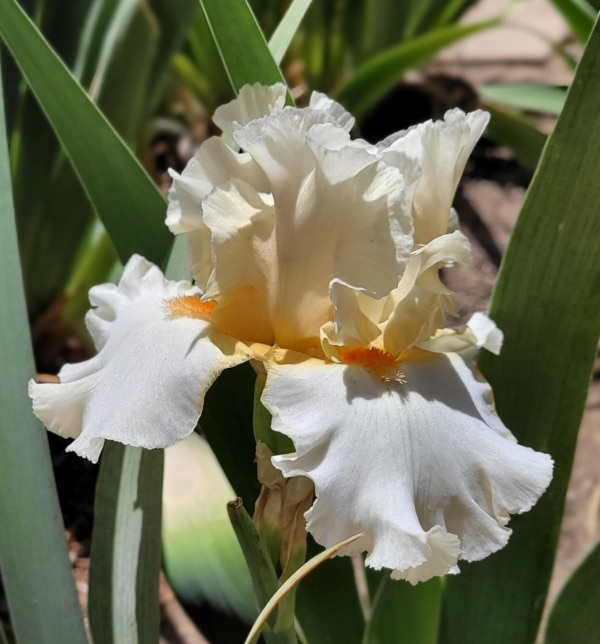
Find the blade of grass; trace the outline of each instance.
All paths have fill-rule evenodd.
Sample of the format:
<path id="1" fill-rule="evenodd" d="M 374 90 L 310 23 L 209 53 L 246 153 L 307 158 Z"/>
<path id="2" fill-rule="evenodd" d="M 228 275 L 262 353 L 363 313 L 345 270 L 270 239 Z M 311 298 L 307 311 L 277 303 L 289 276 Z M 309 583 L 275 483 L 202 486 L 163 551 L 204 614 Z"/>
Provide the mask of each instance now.
<path id="1" fill-rule="evenodd" d="M 491 119 L 485 135 L 497 142 L 510 148 L 519 162 L 533 172 L 536 168 L 547 138 L 545 134 L 539 131 L 531 121 L 523 116 L 501 107 L 482 101 L 481 107 L 491 113 Z"/>
<path id="2" fill-rule="evenodd" d="M 256 644 L 261 630 L 267 622 L 268 618 L 285 596 L 292 591 L 297 584 L 310 573 L 327 560 L 334 556 L 341 550 L 362 536 L 361 532 L 323 551 L 313 557 L 297 570 L 282 584 L 265 605 L 252 628 L 246 639 L 245 644 Z"/>
<path id="3" fill-rule="evenodd" d="M 490 28 L 498 24 L 499 17 L 491 20 L 463 26 L 462 25 L 445 27 L 402 43 L 374 56 L 358 68 L 352 77 L 342 89 L 337 98 L 357 119 L 363 118 L 371 107 L 389 90 L 399 81 L 405 72 L 422 64 L 431 58 L 438 52 L 449 45 L 480 31 Z"/>
<path id="4" fill-rule="evenodd" d="M 160 547 L 163 459 L 163 450 L 146 450 L 108 442 L 104 448 L 96 495 L 94 532 L 92 542 L 89 587 L 89 621 L 95 644 L 111 644 L 115 642 L 140 643 L 157 642 L 159 638 L 159 618 L 158 587 L 161 552 Z"/>
<path id="5" fill-rule="evenodd" d="M 130 151 L 49 46 L 30 20 L 14 0 L 0 0 L 0 36 L 12 54 L 60 140 L 93 205 L 106 227 L 120 255 L 125 258 L 138 251 L 150 260 L 159 263 L 165 258 L 172 240 L 164 224 L 164 199 Z"/>
<path id="6" fill-rule="evenodd" d="M 597 21 L 554 131 L 548 141 L 519 218 L 500 271 L 490 313 L 506 335 L 501 357 L 482 354 L 479 365 L 493 386 L 499 415 L 523 444 L 551 454 L 555 461 L 554 479 L 548 491 L 532 511 L 511 521 L 514 532 L 507 547 L 483 562 L 461 566 L 462 574 L 448 579 L 443 621 L 442 641 L 448 644 L 471 642 L 529 644 L 535 640 L 551 572 L 576 441 L 585 401 L 600 328 L 600 264 L 597 257 L 600 244 L 600 184 L 597 180 L 600 152 L 597 142 L 600 135 L 600 27 Z"/>
<path id="7" fill-rule="evenodd" d="M 559 115 L 564 105 L 566 94 L 566 88 L 553 85 L 538 83 L 505 83 L 497 84 L 478 85 L 477 90 L 486 99 L 517 109 Z"/>
<path id="8" fill-rule="evenodd" d="M 276 63 L 280 64 L 306 12 L 311 4 L 312 0 L 293 0 L 286 13 L 269 40 L 268 46 L 272 56 Z"/>
<path id="9" fill-rule="evenodd" d="M 561 13 L 571 29 L 572 33 L 581 43 L 585 43 L 589 36 L 593 27 L 596 14 L 596 10 L 585 0 L 550 0 L 555 8 Z"/>
<path id="10" fill-rule="evenodd" d="M 600 614 L 598 610 L 600 603 L 600 586 L 598 582 L 600 575 L 600 544 L 599 542 L 578 567 L 562 589 L 551 610 L 546 631 L 545 644 L 587 644 L 600 641 Z"/>
<path id="11" fill-rule="evenodd" d="M 246 0 L 225 3 L 220 0 L 200 0 L 200 2 L 232 86 L 237 93 L 244 84 L 258 82 L 265 84 L 286 83 L 281 72 L 270 52 L 264 37 Z M 288 96 L 288 102 L 292 102 Z"/>
<path id="12" fill-rule="evenodd" d="M 129 1 L 119 3 L 104 39 L 95 68 L 95 76 L 90 91 L 115 130 L 130 145 L 134 145 L 140 129 L 141 116 L 146 110 L 146 100 L 150 78 L 149 74 L 154 60 L 159 39 L 159 26 L 153 13 L 144 5 Z"/>
<path id="13" fill-rule="evenodd" d="M 0 504 L 2 519 L 0 534 L 0 568 L 13 628 L 17 641 L 50 644 L 57 642 L 85 644 L 86 638 L 70 565 L 45 432 L 33 415 L 27 393 L 27 382 L 35 373 L 20 268 L 13 208 L 3 107 L 2 84 L 0 76 L 0 223 L 2 230 L 0 237 L 0 255 L 2 262 L 0 273 L 0 294 L 3 304 L 0 308 L 0 361 L 5 371 L 0 394 L 0 445 Z"/>
<path id="14" fill-rule="evenodd" d="M 180 49 L 186 33 L 189 29 L 195 14 L 200 11 L 197 0 L 179 0 L 175 3 L 171 0 L 150 0 L 150 7 L 160 27 L 158 45 L 154 62 L 148 75 L 152 82 L 152 88 L 147 103 L 147 108 L 153 108 L 160 98 L 165 72 L 168 68 L 172 55 Z"/>

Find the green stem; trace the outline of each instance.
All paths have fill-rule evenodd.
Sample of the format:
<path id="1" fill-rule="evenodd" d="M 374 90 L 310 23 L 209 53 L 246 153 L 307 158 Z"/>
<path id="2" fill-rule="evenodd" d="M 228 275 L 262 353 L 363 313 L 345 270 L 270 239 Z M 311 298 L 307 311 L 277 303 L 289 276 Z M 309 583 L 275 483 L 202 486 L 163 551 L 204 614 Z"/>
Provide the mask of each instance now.
<path id="1" fill-rule="evenodd" d="M 228 504 L 227 509 L 230 520 L 243 552 L 251 576 L 255 594 L 260 608 L 262 609 L 277 591 L 279 587 L 279 583 L 276 572 L 270 557 L 254 525 L 250 516 L 242 504 L 242 500 L 238 498 L 237 500 Z M 294 611 L 286 612 L 287 619 L 285 621 L 281 618 L 279 608 L 271 616 L 267 622 L 269 626 L 263 629 L 263 635 L 268 644 L 296 644 L 297 640 L 294 625 Z"/>
<path id="2" fill-rule="evenodd" d="M 391 578 L 389 574 L 383 576 L 372 602 L 371 607 L 371 614 L 370 618 L 366 623 L 361 644 L 376 644 L 375 631 L 377 624 L 379 615 L 382 609 L 384 601 L 390 588 L 391 582 Z"/>
<path id="3" fill-rule="evenodd" d="M 292 441 L 284 435 L 278 432 L 273 431 L 271 427 L 271 416 L 262 403 L 260 399 L 266 383 L 267 375 L 258 373 L 256 379 L 254 391 L 253 424 L 254 435 L 257 442 L 260 441 L 266 444 L 273 454 L 284 454 L 294 452 L 294 447 Z"/>

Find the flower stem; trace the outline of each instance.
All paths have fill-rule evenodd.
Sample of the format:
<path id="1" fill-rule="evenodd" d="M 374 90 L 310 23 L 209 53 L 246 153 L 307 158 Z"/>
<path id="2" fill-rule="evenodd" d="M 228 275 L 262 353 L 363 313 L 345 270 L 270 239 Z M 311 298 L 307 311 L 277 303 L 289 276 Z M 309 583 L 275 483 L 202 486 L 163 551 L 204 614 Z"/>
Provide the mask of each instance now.
<path id="1" fill-rule="evenodd" d="M 384 575 L 378 587 L 372 602 L 370 619 L 366 623 L 361 644 L 374 644 L 376 640 L 375 637 L 375 631 L 380 613 L 391 584 L 391 578 L 389 574 Z"/>

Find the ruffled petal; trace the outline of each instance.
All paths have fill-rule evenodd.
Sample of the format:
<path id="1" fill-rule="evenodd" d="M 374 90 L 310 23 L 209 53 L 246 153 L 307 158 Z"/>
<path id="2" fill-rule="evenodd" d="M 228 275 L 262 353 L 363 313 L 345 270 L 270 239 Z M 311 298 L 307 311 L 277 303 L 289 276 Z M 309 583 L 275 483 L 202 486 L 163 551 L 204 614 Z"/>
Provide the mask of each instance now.
<path id="1" fill-rule="evenodd" d="M 249 155 L 236 152 L 229 148 L 220 137 L 213 137 L 204 142 L 181 174 L 171 170 L 169 172 L 173 182 L 169 191 L 166 223 L 173 234 L 188 233 L 189 250 L 192 273 L 197 283 L 204 291 L 211 271 L 210 232 L 203 219 L 203 203 L 216 187 L 232 180 L 241 180 L 263 191 L 267 189 L 266 179 L 258 166 Z"/>
<path id="2" fill-rule="evenodd" d="M 470 256 L 470 244 L 460 231 L 449 234 L 440 236 L 413 253 L 398 287 L 389 295 L 394 302 L 393 311 L 385 326 L 383 336 L 383 346 L 393 353 L 398 353 L 427 339 L 439 328 L 446 324 L 447 315 L 456 315 L 454 295 L 441 281 L 439 273 L 441 268 L 466 262 Z"/>
<path id="3" fill-rule="evenodd" d="M 275 342 L 286 347 L 304 351 L 310 343 L 318 345 L 319 328 L 331 317 L 329 282 L 336 278 L 381 297 L 397 285 L 412 247 L 412 220 L 404 202 L 402 177 L 397 169 L 388 167 L 362 145 L 350 144 L 347 134 L 334 123 L 323 123 L 324 114 L 319 110 L 285 108 L 281 112 L 253 121 L 235 132 L 235 138 L 242 149 L 251 155 L 268 179 L 275 209 L 274 253 L 269 278 L 272 285 L 269 290 L 270 306 Z"/>
<path id="4" fill-rule="evenodd" d="M 331 280 L 330 297 L 334 307 L 334 319 L 321 327 L 321 343 L 323 352 L 328 358 L 336 360 L 340 347 L 358 345 L 376 345 L 395 355 L 428 340 L 433 333 L 447 322 L 445 316 L 455 314 L 454 296 L 441 281 L 439 275 L 440 268 L 466 261 L 470 253 L 469 242 L 460 231 L 439 237 L 412 253 L 398 286 L 383 298 L 376 298 L 338 279 Z M 482 328 L 477 333 L 485 333 Z"/>
<path id="5" fill-rule="evenodd" d="M 235 130 L 256 119 L 282 109 L 285 103 L 287 88 L 282 82 L 269 86 L 256 83 L 251 85 L 245 85 L 241 88 L 238 96 L 228 103 L 216 109 L 212 118 L 213 122 L 224 132 L 231 135 Z"/>
<path id="6" fill-rule="evenodd" d="M 490 407 L 490 387 L 476 378 L 459 356 L 422 352 L 423 358 L 402 363 L 406 383 L 384 381 L 361 367 L 331 364 L 280 351 L 267 364 L 268 380 L 261 400 L 273 416 L 273 429 L 292 438 L 297 453 L 273 458 L 274 464 L 287 476 L 308 476 L 315 484 L 317 500 L 306 514 L 307 528 L 319 543 L 327 547 L 359 532 L 365 533 L 347 553 L 367 550 L 366 564 L 374 568 L 390 568 L 394 576 L 414 583 L 439 575 L 456 572 L 457 560 L 478 560 L 504 546 L 511 532 L 506 526 L 511 515 L 529 510 L 549 484 L 553 465 L 550 457 L 517 444 Z"/>
<path id="7" fill-rule="evenodd" d="M 199 298 L 200 291 L 188 282 L 173 282 L 165 279 L 158 268 L 139 256 L 133 256 L 128 263 L 118 286 L 110 284 L 95 287 L 90 292 L 91 303 L 97 307 L 89 312 L 85 320 L 100 353 L 83 363 L 63 366 L 59 374 L 61 384 L 38 384 L 31 381 L 29 389 L 34 411 L 51 432 L 77 439 L 66 449 L 97 462 L 105 440 L 114 440 L 129 445 L 150 448 L 161 448 L 175 443 L 195 429 L 202 409 L 204 394 L 222 370 L 247 360 L 250 356 L 248 348 L 229 337 L 216 332 L 206 320 L 189 317 L 174 317 L 168 313 L 169 303 L 180 297 Z"/>
<path id="8" fill-rule="evenodd" d="M 317 91 L 313 91 L 310 98 L 309 105 L 310 108 L 327 112 L 344 131 L 350 132 L 354 126 L 355 120 L 353 116 L 343 108 L 343 106 L 322 93 Z"/>
<path id="9" fill-rule="evenodd" d="M 439 353 L 458 353 L 467 360 L 473 360 L 478 349 L 484 348 L 495 355 L 499 355 L 503 341 L 503 333 L 488 316 L 480 312 L 475 312 L 466 324 L 458 327 L 447 328 L 438 330 L 431 338 L 419 344 L 420 348 Z"/>
<path id="10" fill-rule="evenodd" d="M 275 263 L 275 242 L 274 238 L 275 214 L 271 195 L 257 192 L 250 184 L 239 180 L 227 183 L 216 189 L 204 203 L 204 220 L 211 232 L 214 267 L 207 286 L 206 297 L 214 300 L 219 304 L 212 317 L 213 323 L 221 330 L 242 340 L 271 344 L 274 339 L 271 321 L 270 294 L 274 277 L 272 267 Z"/>
<path id="11" fill-rule="evenodd" d="M 399 152 L 412 158 L 421 165 L 420 177 L 415 188 L 413 207 L 413 215 L 415 222 L 415 243 L 426 244 L 435 238 L 448 232 L 452 225 L 451 210 L 452 200 L 470 153 L 485 129 L 489 120 L 489 114 L 480 110 L 466 114 L 457 108 L 446 112 L 443 121 L 429 121 L 393 135 L 380 144 L 386 162 L 393 163 L 393 152 Z"/>

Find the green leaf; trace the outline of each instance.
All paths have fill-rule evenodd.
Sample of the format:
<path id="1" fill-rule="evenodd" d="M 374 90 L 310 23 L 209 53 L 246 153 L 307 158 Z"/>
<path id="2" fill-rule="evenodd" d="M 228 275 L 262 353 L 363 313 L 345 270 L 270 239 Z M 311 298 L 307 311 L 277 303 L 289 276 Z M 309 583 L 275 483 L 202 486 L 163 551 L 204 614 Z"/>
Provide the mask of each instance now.
<path id="1" fill-rule="evenodd" d="M 227 504 L 236 496 L 205 439 L 194 432 L 175 445 L 165 449 L 165 459 L 163 493 L 162 538 L 163 565 L 172 588 L 186 603 L 197 606 L 207 603 L 229 614 L 234 613 L 250 625 L 256 619 L 257 607 L 247 566 L 226 510 Z"/>
<path id="2" fill-rule="evenodd" d="M 23 239 L 32 236 L 38 239 L 42 253 L 37 253 L 33 263 L 37 274 L 41 265 L 49 263 L 48 255 L 53 258 L 52 265 L 62 264 L 64 268 L 54 276 L 53 282 L 45 278 L 42 287 L 52 286 L 50 293 L 42 293 L 46 297 L 55 295 L 57 286 L 66 303 L 61 315 L 63 320 L 77 320 L 88 307 L 87 291 L 95 284 L 104 281 L 115 262 L 114 246 L 106 234 L 98 235 L 99 222 L 94 219 L 88 224 L 86 233 L 82 234 L 82 225 L 92 214 L 91 206 L 80 186 L 79 181 L 67 159 L 62 156 L 55 164 L 54 177 L 43 193 L 36 195 L 37 217 L 32 223 L 37 230 L 23 230 Z M 95 73 L 93 88 L 95 100 L 116 131 L 132 145 L 139 135 L 141 118 L 147 109 L 146 104 L 150 71 L 158 40 L 158 29 L 152 14 L 138 4 L 125 1 L 116 8 L 111 24 L 107 24 L 94 65 Z M 66 247 L 72 252 L 60 252 L 60 262 L 56 261 L 56 245 L 66 235 L 72 237 Z M 37 281 L 29 280 L 28 290 L 41 289 Z M 20 168 L 26 174 L 26 168 Z"/>
<path id="3" fill-rule="evenodd" d="M 552 608 L 549 618 L 546 633 L 545 644 L 587 644 L 600 641 L 600 615 L 598 609 L 600 605 L 600 586 L 598 582 L 600 575 L 600 543 L 598 543 L 574 572 L 561 591 Z"/>
<path id="4" fill-rule="evenodd" d="M 277 64 L 271 54 L 264 37 L 246 0 L 225 3 L 220 0 L 199 0 L 232 86 L 236 92 L 245 84 L 259 82 L 267 85 L 285 81 Z"/>
<path id="5" fill-rule="evenodd" d="M 310 5 L 313 0 L 293 0 L 286 13 L 274 32 L 269 41 L 269 49 L 273 58 L 277 64 L 280 64 L 298 28 L 298 27 Z"/>
<path id="6" fill-rule="evenodd" d="M 551 0 L 552 4 L 563 16 L 566 21 L 569 25 L 574 36 L 582 43 L 586 42 L 592 30 L 597 11 L 585 0 Z"/>
<path id="7" fill-rule="evenodd" d="M 559 115 L 564 105 L 566 94 L 566 88 L 557 86 L 539 83 L 507 83 L 491 85 L 479 85 L 476 90 L 486 99 L 515 109 Z"/>
<path id="8" fill-rule="evenodd" d="M 408 70 L 422 65 L 444 48 L 470 35 L 497 25 L 500 19 L 495 18 L 487 21 L 466 25 L 445 27 L 402 43 L 375 56 L 359 67 L 350 80 L 343 88 L 337 98 L 357 119 L 363 118 L 379 99 L 398 82 Z"/>
<path id="9" fill-rule="evenodd" d="M 393 642 L 406 642 L 412 644 L 433 644 L 437 642 L 442 591 L 441 579 L 437 578 L 413 586 L 404 581 L 391 580 L 389 570 L 379 571 L 366 569 L 370 589 L 374 591 L 370 617 L 367 622 L 362 642 L 366 644 L 385 644 Z"/>
<path id="10" fill-rule="evenodd" d="M 200 425 L 208 441 L 236 494 L 243 499 L 245 507 L 249 512 L 253 511 L 255 501 L 260 491 L 260 486 L 257 479 L 255 461 L 255 446 L 252 423 L 253 413 L 253 393 L 256 374 L 247 362 L 234 368 L 225 370 L 207 392 L 203 411 L 200 421 Z"/>
<path id="11" fill-rule="evenodd" d="M 317 568 L 299 584 L 296 596 L 296 615 L 308 642 L 320 644 L 359 644 L 365 623 L 361 611 L 350 557 L 335 557 Z M 309 560 L 324 549 L 316 544 L 309 535 L 307 557 Z"/>
<path id="12" fill-rule="evenodd" d="M 17 641 L 50 644 L 58 642 L 86 644 L 86 637 L 68 556 L 45 431 L 32 414 L 27 392 L 27 382 L 35 374 L 22 282 L 14 218 L 3 105 L 2 82 L 0 77 L 0 227 L 0 255 L 2 262 L 0 273 L 0 297 L 3 303 L 0 309 L 0 362 L 5 370 L 0 393 L 0 445 L 0 506 L 2 510 L 2 526 L 0 530 L 0 568 L 13 628 Z"/>
<path id="13" fill-rule="evenodd" d="M 12 54 L 60 140 L 96 211 L 105 225 L 122 259 L 137 251 L 151 261 L 161 263 L 166 256 L 172 240 L 164 224 L 165 205 L 162 196 L 130 151 L 49 46 L 26 15 L 14 0 L 0 0 L 0 36 Z"/>
<path id="14" fill-rule="evenodd" d="M 91 87 L 98 104 L 114 129 L 131 145 L 135 143 L 139 133 L 141 117 L 147 110 L 146 103 L 150 74 L 159 39 L 159 27 L 152 12 L 144 5 L 129 0 L 120 2 L 117 6 L 104 37 L 95 68 L 94 79 Z"/>
<path id="15" fill-rule="evenodd" d="M 116 642 L 140 643 L 157 642 L 159 638 L 159 614 L 158 589 L 161 554 L 160 546 L 163 456 L 163 450 L 144 450 L 107 441 L 104 447 L 96 492 L 95 521 L 92 541 L 89 586 L 89 621 L 95 644 L 111 644 Z"/>
<path id="16" fill-rule="evenodd" d="M 160 27 L 160 36 L 154 61 L 149 73 L 149 77 L 152 81 L 151 92 L 147 102 L 147 108 L 153 108 L 160 97 L 165 73 L 169 67 L 170 61 L 174 53 L 180 50 L 186 34 L 189 29 L 195 15 L 200 12 L 197 0 L 179 0 L 175 2 L 171 0 L 149 0 L 150 7 Z"/>
<path id="17" fill-rule="evenodd" d="M 547 143 L 500 270 L 490 314 L 504 332 L 506 340 L 500 358 L 486 353 L 480 357 L 480 367 L 493 386 L 499 415 L 522 443 L 552 455 L 555 461 L 554 479 L 549 489 L 531 512 L 510 521 L 514 532 L 507 547 L 482 562 L 461 566 L 462 574 L 448 579 L 442 632 L 444 644 L 471 642 L 529 644 L 535 640 L 549 581 L 574 452 L 600 330 L 600 264 L 597 257 L 600 244 L 600 184 L 596 179 L 600 160 L 600 111 L 600 28 L 597 22 L 578 68 L 559 120 Z"/>
<path id="18" fill-rule="evenodd" d="M 256 597 L 260 608 L 264 607 L 278 588 L 278 578 L 272 561 L 253 523 L 252 519 L 244 507 L 241 499 L 240 498 L 227 504 L 228 515 L 240 545 L 250 572 Z M 275 619 L 271 618 L 271 624 L 275 624 Z"/>
<path id="19" fill-rule="evenodd" d="M 485 134 L 498 143 L 511 148 L 518 161 L 533 172 L 536 168 L 547 138 L 545 134 L 539 131 L 531 121 L 525 117 L 511 111 L 483 101 L 481 107 L 491 113 L 491 119 Z"/>
<path id="20" fill-rule="evenodd" d="M 266 606 L 269 601 L 279 588 L 279 581 L 274 566 L 262 540 L 253 523 L 252 519 L 244 507 L 240 498 L 227 504 L 227 509 L 230 520 L 242 550 L 251 577 L 255 595 L 261 609 Z M 269 627 L 264 628 L 263 635 L 267 644 L 295 644 L 296 640 L 293 619 L 293 613 L 280 625 L 280 618 L 282 608 L 280 604 L 276 612 L 270 614 L 268 621 Z"/>
<path id="21" fill-rule="evenodd" d="M 196 14 L 191 28 L 188 33 L 183 51 L 175 55 L 172 62 L 176 75 L 182 78 L 184 87 L 189 84 L 189 89 L 195 92 L 210 114 L 220 105 L 232 99 L 234 94 L 218 50 L 214 41 L 204 13 L 201 9 Z"/>

